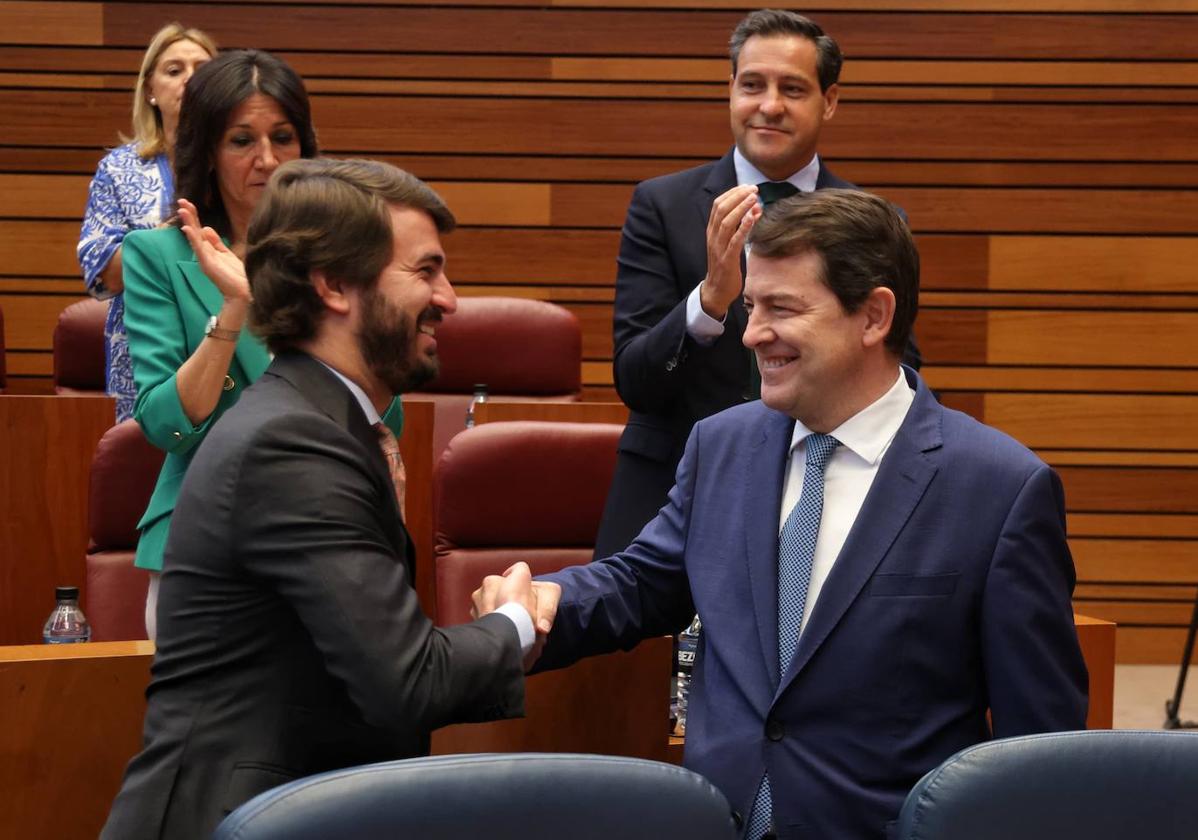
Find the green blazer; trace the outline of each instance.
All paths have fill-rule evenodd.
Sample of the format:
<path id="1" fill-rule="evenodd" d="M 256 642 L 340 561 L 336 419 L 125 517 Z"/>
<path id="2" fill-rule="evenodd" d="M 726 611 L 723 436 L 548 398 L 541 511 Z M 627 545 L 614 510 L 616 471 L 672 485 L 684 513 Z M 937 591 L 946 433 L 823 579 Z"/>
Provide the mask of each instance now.
<path id="1" fill-rule="evenodd" d="M 271 358 L 263 343 L 247 329 L 243 330 L 228 371 L 225 388 L 212 414 L 198 425 L 192 425 L 183 410 L 176 387 L 176 372 L 201 344 L 209 317 L 218 314 L 224 301 L 220 292 L 201 270 L 184 235 L 175 227 L 133 231 L 124 239 L 122 255 L 125 302 L 125 322 L 137 393 L 133 414 L 150 443 L 168 452 L 147 509 L 138 525 L 142 531 L 137 548 L 135 564 L 143 568 L 160 571 L 171 517 L 182 480 L 195 449 L 215 422 L 265 370 Z M 402 407 L 397 396 L 382 419 L 397 436 L 402 432 Z"/>

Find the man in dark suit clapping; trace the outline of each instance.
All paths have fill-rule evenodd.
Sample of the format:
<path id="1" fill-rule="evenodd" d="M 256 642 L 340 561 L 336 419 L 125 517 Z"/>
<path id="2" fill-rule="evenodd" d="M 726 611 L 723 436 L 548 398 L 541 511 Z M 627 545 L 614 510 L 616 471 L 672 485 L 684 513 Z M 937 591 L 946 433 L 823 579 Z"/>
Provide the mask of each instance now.
<path id="1" fill-rule="evenodd" d="M 736 146 L 716 162 L 642 182 L 634 192 L 624 225 L 618 261 L 614 315 L 615 387 L 632 412 L 620 442 L 617 466 L 597 540 L 596 559 L 624 549 L 665 502 L 689 431 L 698 420 L 759 395 L 760 381 L 755 362 L 741 342 L 747 320 L 741 302 L 745 238 L 767 204 L 791 194 L 829 188 L 857 188 L 832 174 L 815 153 L 822 127 L 836 113 L 842 57 L 838 44 L 814 22 L 790 11 L 759 10 L 742 19 L 731 36 L 730 123 Z M 918 369 L 919 356 L 912 340 L 903 361 Z"/>

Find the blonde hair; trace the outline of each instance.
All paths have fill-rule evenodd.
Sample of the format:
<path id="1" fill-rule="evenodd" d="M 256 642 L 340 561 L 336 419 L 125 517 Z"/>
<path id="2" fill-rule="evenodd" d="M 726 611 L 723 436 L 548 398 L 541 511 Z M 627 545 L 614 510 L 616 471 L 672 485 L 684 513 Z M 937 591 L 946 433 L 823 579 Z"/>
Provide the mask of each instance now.
<path id="1" fill-rule="evenodd" d="M 122 142 L 135 142 L 138 153 L 142 158 L 150 158 L 167 151 L 161 115 L 157 107 L 150 104 L 147 95 L 148 80 L 154 71 L 163 53 L 171 46 L 179 41 L 190 40 L 215 57 L 218 51 L 215 43 L 210 36 L 198 29 L 183 27 L 179 22 L 170 22 L 156 32 L 147 48 L 135 86 L 132 116 L 133 138 L 121 136 Z"/>

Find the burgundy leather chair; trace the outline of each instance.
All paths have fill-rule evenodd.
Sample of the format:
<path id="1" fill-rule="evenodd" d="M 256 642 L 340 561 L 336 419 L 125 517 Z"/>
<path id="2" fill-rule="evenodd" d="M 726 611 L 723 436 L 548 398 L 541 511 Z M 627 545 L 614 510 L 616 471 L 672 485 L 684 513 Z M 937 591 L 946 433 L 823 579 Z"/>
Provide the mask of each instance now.
<path id="1" fill-rule="evenodd" d="M 146 638 L 144 615 L 149 576 L 147 572 L 132 565 L 139 534 L 137 524 L 145 510 L 164 459 L 164 453 L 150 444 L 134 420 L 127 420 L 110 428 L 99 441 L 93 459 L 90 477 L 88 518 L 90 543 L 85 560 L 86 578 L 84 611 L 92 625 L 92 641 L 120 641 Z"/>
<path id="2" fill-rule="evenodd" d="M 469 621 L 470 594 L 487 574 L 499 573 L 518 560 L 527 561 L 536 575 L 590 560 L 616 457 L 616 446 L 623 427 L 615 424 L 518 421 L 485 423 L 455 436 L 435 470 L 434 487 L 436 590 L 436 623 L 446 625 Z M 525 719 L 446 727 L 433 735 L 433 752 L 569 752 L 615 754 L 662 760 L 667 757 L 668 705 L 672 640 L 664 636 L 645 640 L 633 650 L 586 658 L 567 668 L 533 675 L 525 682 Z"/>
<path id="3" fill-rule="evenodd" d="M 435 406 L 433 453 L 434 464 L 454 435 L 463 430 L 466 412 L 477 384 L 486 384 L 489 397 L 516 400 L 578 401 L 581 394 L 581 329 L 577 318 L 566 308 L 544 301 L 506 297 L 462 297 L 454 314 L 446 316 L 436 333 L 440 370 L 436 379 L 406 396 L 433 399 Z"/>
<path id="4" fill-rule="evenodd" d="M 104 329 L 109 302 L 87 298 L 68 305 L 60 314 L 53 335 L 53 379 L 56 394 L 106 394 L 105 363 L 106 359 Z"/>
<path id="5" fill-rule="evenodd" d="M 469 621 L 470 594 L 487 574 L 500 573 L 518 559 L 528 562 L 534 574 L 548 573 L 570 565 L 589 562 L 615 464 L 617 443 L 623 426 L 612 424 L 520 421 L 488 423 L 463 432 L 452 440 L 434 471 L 434 494 L 436 589 L 436 620 L 441 626 Z"/>

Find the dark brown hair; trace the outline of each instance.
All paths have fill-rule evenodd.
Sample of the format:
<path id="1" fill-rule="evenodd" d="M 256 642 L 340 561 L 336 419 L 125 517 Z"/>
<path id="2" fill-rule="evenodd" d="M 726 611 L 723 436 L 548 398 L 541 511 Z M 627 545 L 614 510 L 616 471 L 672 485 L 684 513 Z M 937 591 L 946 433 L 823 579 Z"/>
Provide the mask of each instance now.
<path id="1" fill-rule="evenodd" d="M 767 37 L 798 36 L 814 42 L 817 52 L 816 66 L 821 91 L 825 92 L 838 81 L 843 63 L 843 56 L 838 43 L 817 24 L 805 16 L 786 10 L 763 9 L 752 12 L 739 22 L 730 39 L 729 48 L 733 77 L 737 74 L 739 57 L 746 41 L 752 36 Z"/>
<path id="2" fill-rule="evenodd" d="M 792 256 L 811 251 L 821 256 L 824 282 L 835 295 L 846 312 L 856 312 L 874 288 L 885 287 L 895 293 L 896 305 L 893 322 L 884 344 L 891 352 L 901 357 L 906 349 L 918 310 L 920 260 L 910 230 L 896 207 L 880 197 L 859 190 L 828 189 L 796 195 L 771 204 L 750 234 L 752 253 L 756 256 L 773 259 Z"/>
<path id="3" fill-rule="evenodd" d="M 246 266 L 253 298 L 250 313 L 251 327 L 274 352 L 291 349 L 313 338 L 325 306 L 311 283 L 310 273 L 317 269 L 344 286 L 371 289 L 393 255 L 393 232 L 389 206 L 409 207 L 427 213 L 442 234 L 452 231 L 457 222 L 441 198 L 420 179 L 389 164 L 368 160 L 320 159 L 290 161 L 275 170 L 254 212 L 248 228 Z"/>
<path id="4" fill-rule="evenodd" d="M 214 163 L 217 147 L 228 126 L 230 115 L 242 102 L 259 93 L 275 100 L 297 133 L 302 158 L 313 158 L 319 153 L 312 121 L 309 102 L 302 80 L 285 61 L 258 49 L 223 52 L 199 68 L 188 82 L 184 93 L 176 139 L 175 164 L 176 196 L 195 203 L 200 221 L 227 238 L 231 237 L 230 223 L 218 186 Z"/>

